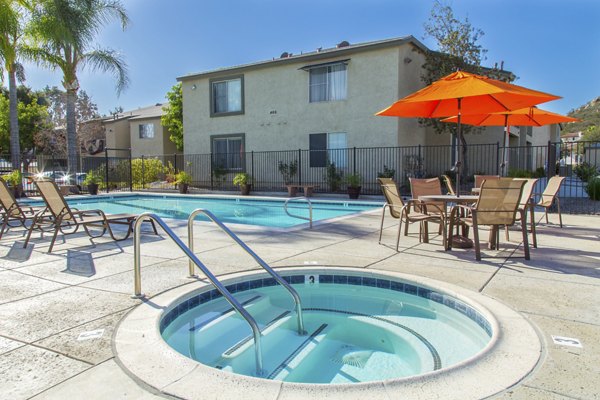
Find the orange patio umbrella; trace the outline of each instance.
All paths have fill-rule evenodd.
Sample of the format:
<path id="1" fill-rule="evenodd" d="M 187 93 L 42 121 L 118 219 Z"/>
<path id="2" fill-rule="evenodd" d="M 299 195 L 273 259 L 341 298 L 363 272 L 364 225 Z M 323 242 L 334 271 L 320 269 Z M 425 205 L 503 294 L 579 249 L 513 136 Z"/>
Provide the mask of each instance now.
<path id="1" fill-rule="evenodd" d="M 461 140 L 461 116 L 471 114 L 482 114 L 512 110 L 535 105 L 561 97 L 533 90 L 486 77 L 461 71 L 457 71 L 408 96 L 397 101 L 389 107 L 377 113 L 376 115 L 385 116 L 434 118 L 457 116 L 458 154 L 458 159 L 456 163 L 457 181 L 457 195 L 460 195 Z"/>
<path id="2" fill-rule="evenodd" d="M 578 119 L 547 111 L 533 106 L 510 111 L 482 114 L 463 115 L 461 119 L 461 123 L 476 126 L 504 126 L 505 138 L 503 162 L 501 166 L 503 176 L 504 174 L 504 169 L 508 162 L 506 149 L 508 146 L 510 126 L 533 126 L 540 127 L 544 125 L 579 121 Z M 458 122 L 458 116 L 454 116 L 442 120 L 442 122 Z"/>

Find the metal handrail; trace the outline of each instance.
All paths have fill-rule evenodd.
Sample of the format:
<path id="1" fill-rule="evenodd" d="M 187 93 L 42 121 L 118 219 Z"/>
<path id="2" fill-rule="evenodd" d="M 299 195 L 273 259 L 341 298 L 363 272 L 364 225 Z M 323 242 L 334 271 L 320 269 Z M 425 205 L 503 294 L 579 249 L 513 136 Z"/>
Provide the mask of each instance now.
<path id="1" fill-rule="evenodd" d="M 169 228 L 161 218 L 150 212 L 139 214 L 133 226 L 134 234 L 134 297 L 139 298 L 143 297 L 141 290 L 141 255 L 140 251 L 141 237 L 141 225 L 143 221 L 151 220 L 157 222 L 167 234 L 178 246 L 186 255 L 190 261 L 190 265 L 195 264 L 206 276 L 221 294 L 229 303 L 248 323 L 252 330 L 254 339 L 255 349 L 256 372 L 258 376 L 263 376 L 263 364 L 261 344 L 261 334 L 260 329 L 256 321 L 207 268 L 194 254 L 192 250 L 186 246 L 180 238 Z"/>
<path id="2" fill-rule="evenodd" d="M 305 220 L 309 220 L 309 227 L 312 228 L 313 221 L 312 214 L 312 202 L 306 197 L 298 197 L 294 198 L 289 198 L 285 201 L 284 206 L 284 210 L 288 216 Z M 303 200 L 307 202 L 309 207 L 309 218 L 289 213 L 287 206 L 290 201 L 294 201 L 297 200 Z"/>
<path id="3" fill-rule="evenodd" d="M 193 253 L 194 247 L 193 221 L 198 214 L 204 214 L 232 239 L 247 253 L 254 258 L 257 263 L 290 293 L 295 303 L 297 318 L 298 334 L 303 335 L 305 334 L 302 312 L 301 300 L 297 292 L 278 274 L 263 260 L 255 253 L 236 235 L 220 221 L 218 220 L 216 216 L 206 209 L 199 208 L 193 211 L 188 218 L 188 247 Z M 189 269 L 190 275 L 193 275 L 194 269 L 190 259 L 189 264 Z"/>

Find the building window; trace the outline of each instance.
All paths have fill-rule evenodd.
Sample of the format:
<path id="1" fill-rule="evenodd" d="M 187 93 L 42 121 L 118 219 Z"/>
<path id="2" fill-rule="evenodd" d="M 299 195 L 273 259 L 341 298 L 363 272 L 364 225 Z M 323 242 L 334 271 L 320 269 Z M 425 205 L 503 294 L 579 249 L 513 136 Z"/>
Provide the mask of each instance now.
<path id="1" fill-rule="evenodd" d="M 153 139 L 154 137 L 154 124 L 150 123 L 148 124 L 140 124 L 139 127 L 139 138 L 142 139 Z"/>
<path id="2" fill-rule="evenodd" d="M 310 68 L 309 87 L 309 102 L 315 102 L 345 100 L 347 92 L 347 68 L 345 63 L 339 63 L 320 67 Z"/>
<path id="3" fill-rule="evenodd" d="M 309 143 L 310 155 L 309 159 L 310 163 L 310 167 L 326 167 L 328 161 L 335 164 L 337 168 L 347 168 L 347 142 L 346 133 L 318 133 L 318 134 L 309 134 Z"/>
<path id="4" fill-rule="evenodd" d="M 244 99 L 243 76 L 240 76 L 223 79 L 215 79 L 210 81 L 211 85 L 210 99 L 211 103 L 211 116 L 217 116 L 243 114 L 244 112 Z"/>
<path id="5" fill-rule="evenodd" d="M 211 147 L 213 155 L 213 168 L 235 171 L 243 170 L 245 157 L 244 146 L 245 139 L 243 134 L 236 135 L 227 135 L 211 136 Z"/>

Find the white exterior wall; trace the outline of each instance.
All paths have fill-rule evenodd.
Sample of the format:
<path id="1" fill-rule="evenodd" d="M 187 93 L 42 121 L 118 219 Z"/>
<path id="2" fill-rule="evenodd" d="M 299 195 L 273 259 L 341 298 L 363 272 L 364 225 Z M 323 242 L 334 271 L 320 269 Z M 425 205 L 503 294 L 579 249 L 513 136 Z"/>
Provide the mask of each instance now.
<path id="1" fill-rule="evenodd" d="M 425 144 L 425 128 L 419 126 L 416 119 L 410 119 L 374 116 L 374 113 L 388 106 L 395 101 L 423 86 L 420 77 L 424 57 L 409 44 L 400 46 L 361 52 L 310 62 L 302 59 L 298 62 L 244 71 L 244 115 L 210 117 L 210 78 L 224 77 L 241 74 L 235 72 L 183 80 L 184 112 L 184 146 L 186 154 L 201 154 L 210 152 L 210 136 L 245 133 L 245 151 L 309 149 L 309 133 L 346 132 L 348 147 L 372 147 Z M 309 72 L 300 69 L 302 66 L 349 59 L 347 69 L 347 100 L 309 103 Z M 408 63 L 403 62 L 408 56 L 412 61 Z"/>

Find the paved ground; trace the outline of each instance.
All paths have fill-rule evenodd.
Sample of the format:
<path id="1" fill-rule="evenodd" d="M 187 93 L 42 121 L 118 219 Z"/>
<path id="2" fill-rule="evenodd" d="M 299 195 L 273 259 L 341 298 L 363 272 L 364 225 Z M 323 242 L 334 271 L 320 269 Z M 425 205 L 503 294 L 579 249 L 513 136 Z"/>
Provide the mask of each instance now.
<path id="1" fill-rule="evenodd" d="M 495 397 L 501 399 L 600 399 L 600 304 L 600 217 L 564 215 L 565 228 L 541 223 L 538 229 L 539 249 L 532 249 L 531 261 L 507 256 L 522 255 L 517 232 L 511 234 L 512 243 L 501 242 L 502 252 L 485 252 L 498 257 L 475 263 L 473 250 L 443 251 L 438 237 L 429 244 L 420 244 L 416 236 L 402 237 L 400 252 L 394 250 L 396 221 L 387 221 L 382 245 L 378 245 L 379 213 L 363 215 L 315 227 L 311 230 L 271 233 L 260 230 L 236 227 L 236 233 L 268 262 L 277 267 L 306 265 L 345 266 L 397 271 L 449 282 L 492 297 L 520 312 L 537 328 L 544 346 L 544 354 L 537 368 L 519 384 Z M 139 385 L 120 368 L 113 355 L 111 338 L 118 321 L 140 301 L 133 298 L 133 240 L 117 243 L 104 239 L 91 240 L 81 235 L 68 236 L 66 242 L 58 241 L 53 254 L 46 254 L 49 239 L 36 239 L 24 250 L 21 231 L 12 231 L 0 241 L 0 399 L 153 399 L 161 396 Z M 144 234 L 142 249 L 142 282 L 144 294 L 153 296 L 170 288 L 188 283 L 187 260 L 164 234 L 159 237 Z M 196 248 L 201 260 L 218 274 L 254 269 L 257 265 L 213 227 L 197 222 Z M 582 348 L 554 344 L 552 335 L 576 338 L 582 342 Z M 169 220 L 183 238 L 187 232 L 181 221 Z M 82 340 L 81 333 L 102 330 L 100 337 Z"/>

